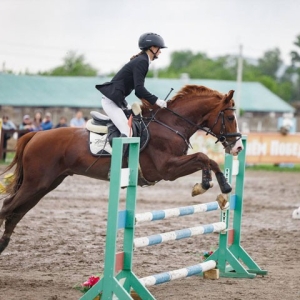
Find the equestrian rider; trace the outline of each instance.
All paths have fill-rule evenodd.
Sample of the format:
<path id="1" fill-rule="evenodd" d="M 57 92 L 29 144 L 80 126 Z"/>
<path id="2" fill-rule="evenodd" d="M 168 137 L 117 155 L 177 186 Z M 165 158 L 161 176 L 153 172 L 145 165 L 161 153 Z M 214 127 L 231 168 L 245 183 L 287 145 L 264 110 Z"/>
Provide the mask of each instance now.
<path id="1" fill-rule="evenodd" d="M 144 86 L 145 80 L 151 61 L 157 59 L 161 52 L 161 48 L 166 48 L 163 38 L 159 35 L 154 33 L 145 33 L 140 36 L 138 43 L 141 52 L 133 56 L 128 63 L 123 66 L 112 79 L 111 81 L 100 85 L 96 85 L 96 88 L 103 94 L 102 101 L 102 107 L 112 121 L 119 130 L 122 136 L 128 137 L 130 133 L 130 130 L 127 119 L 124 113 L 123 109 L 128 107 L 125 98 L 135 89 L 135 95 L 140 99 L 145 99 L 152 105 L 156 104 L 162 108 L 166 107 L 167 103 L 149 92 Z"/>

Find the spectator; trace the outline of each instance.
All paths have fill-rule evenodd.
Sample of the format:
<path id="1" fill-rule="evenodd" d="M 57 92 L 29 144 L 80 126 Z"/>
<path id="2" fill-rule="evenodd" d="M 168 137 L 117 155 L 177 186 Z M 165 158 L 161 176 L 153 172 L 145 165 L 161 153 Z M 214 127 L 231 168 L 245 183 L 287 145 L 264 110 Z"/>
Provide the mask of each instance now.
<path id="1" fill-rule="evenodd" d="M 83 117 L 83 115 L 81 111 L 77 111 L 77 112 L 74 118 L 71 119 L 70 124 L 71 127 L 78 127 L 85 128 L 85 123 L 86 123 Z"/>
<path id="2" fill-rule="evenodd" d="M 37 111 L 35 114 L 32 124 L 32 128 L 31 131 L 38 131 L 43 130 L 42 125 L 41 127 L 42 121 L 42 116 L 41 112 Z"/>
<path id="3" fill-rule="evenodd" d="M 57 128 L 64 127 L 68 127 L 67 123 L 67 119 L 63 116 L 62 116 L 59 121 L 59 123 L 54 127 Z"/>
<path id="4" fill-rule="evenodd" d="M 24 115 L 22 124 L 19 125 L 19 130 L 24 130 L 28 131 L 28 132 L 32 130 L 33 126 L 32 128 L 32 121 L 29 115 Z M 27 133 L 25 132 L 21 133 L 19 133 L 18 138 L 19 138 L 25 134 Z"/>
<path id="5" fill-rule="evenodd" d="M 11 129 L 15 130 L 17 129 L 16 125 L 10 120 L 9 121 L 9 117 L 6 115 L 5 114 L 2 118 L 3 123 L 2 124 L 2 128 L 6 130 L 13 130 Z"/>
<path id="6" fill-rule="evenodd" d="M 48 130 L 52 129 L 53 125 L 51 118 L 52 116 L 50 112 L 47 112 L 45 115 L 45 116 L 42 123 L 41 124 L 42 129 L 44 130 Z"/>
<path id="7" fill-rule="evenodd" d="M 2 129 L 5 130 L 15 130 L 17 129 L 15 124 L 11 121 L 10 121 L 8 116 L 6 115 L 5 114 L 2 118 L 3 123 L 2 124 Z M 3 139 L 3 151 L 2 158 L 5 162 L 6 157 L 7 141 L 12 137 L 13 133 L 11 132 L 4 132 Z"/>

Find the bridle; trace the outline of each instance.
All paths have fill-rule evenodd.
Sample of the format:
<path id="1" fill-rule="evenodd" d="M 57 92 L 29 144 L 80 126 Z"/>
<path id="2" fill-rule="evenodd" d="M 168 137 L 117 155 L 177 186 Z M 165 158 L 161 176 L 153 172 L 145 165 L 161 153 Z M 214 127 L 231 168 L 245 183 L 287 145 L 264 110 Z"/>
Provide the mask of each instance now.
<path id="1" fill-rule="evenodd" d="M 226 127 L 225 124 L 225 117 L 224 112 L 228 110 L 236 111 L 235 110 L 235 108 L 224 108 L 226 109 L 220 111 L 211 129 L 200 125 L 198 125 L 170 109 L 166 107 L 164 109 L 168 110 L 170 112 L 188 123 L 199 130 L 205 131 L 207 136 L 209 134 L 215 137 L 217 139 L 215 143 L 221 142 L 225 149 L 226 149 L 233 146 L 236 142 L 236 141 L 242 137 L 242 134 L 237 132 L 235 133 L 227 133 Z M 177 134 L 183 138 L 188 147 L 191 147 L 190 143 L 186 139 L 183 134 L 164 123 L 156 119 L 155 116 L 160 109 L 159 109 L 149 118 L 144 118 L 146 119 L 150 119 L 150 120 L 147 126 L 147 128 L 150 123 L 151 122 L 155 122 L 169 129 Z M 218 122 L 221 117 L 221 126 L 220 133 L 216 134 L 212 131 Z M 231 137 L 236 137 L 237 139 L 233 142 L 229 142 L 228 143 L 227 138 L 233 138 Z"/>
<path id="2" fill-rule="evenodd" d="M 239 140 L 242 136 L 242 134 L 237 132 L 235 133 L 227 133 L 225 123 L 225 119 L 224 112 L 228 110 L 234 111 L 237 109 L 233 108 L 227 108 L 221 111 L 220 111 L 211 129 L 208 129 L 206 135 L 210 134 L 217 138 L 217 140 L 215 143 L 221 142 L 225 148 L 231 147 L 231 146 L 235 144 L 237 140 Z M 217 123 L 220 117 L 221 117 L 221 124 L 222 124 L 219 135 L 214 134 L 212 131 L 215 126 Z M 228 143 L 227 138 L 233 138 L 231 137 L 235 137 L 237 138 L 234 142 Z"/>

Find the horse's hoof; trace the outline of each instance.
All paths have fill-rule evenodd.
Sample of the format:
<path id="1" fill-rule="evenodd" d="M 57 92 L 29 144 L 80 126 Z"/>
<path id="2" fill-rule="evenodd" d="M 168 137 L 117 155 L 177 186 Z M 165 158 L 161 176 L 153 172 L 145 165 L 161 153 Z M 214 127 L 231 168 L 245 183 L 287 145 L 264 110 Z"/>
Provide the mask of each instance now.
<path id="1" fill-rule="evenodd" d="M 2 237 L 0 240 L 0 255 L 4 250 L 8 245 L 10 240 L 10 238 L 8 237 Z"/>
<path id="2" fill-rule="evenodd" d="M 221 193 L 227 194 L 231 193 L 232 189 L 231 185 L 228 183 L 226 185 L 222 186 L 221 191 L 223 192 Z"/>
<path id="3" fill-rule="evenodd" d="M 193 197 L 200 194 L 203 194 L 206 190 L 205 191 L 199 183 L 196 183 L 193 188 L 192 191 L 192 195 Z"/>
<path id="4" fill-rule="evenodd" d="M 192 194 L 193 198 L 194 196 L 202 194 L 206 192 L 209 188 L 213 187 L 213 183 L 211 180 L 209 183 L 209 187 L 207 188 L 205 188 L 201 185 L 203 184 L 196 183 L 193 188 L 192 190 Z"/>
<path id="5" fill-rule="evenodd" d="M 227 210 L 229 207 L 229 203 L 227 199 L 227 195 L 219 194 L 221 195 L 218 195 L 216 200 L 218 203 L 221 210 Z"/>

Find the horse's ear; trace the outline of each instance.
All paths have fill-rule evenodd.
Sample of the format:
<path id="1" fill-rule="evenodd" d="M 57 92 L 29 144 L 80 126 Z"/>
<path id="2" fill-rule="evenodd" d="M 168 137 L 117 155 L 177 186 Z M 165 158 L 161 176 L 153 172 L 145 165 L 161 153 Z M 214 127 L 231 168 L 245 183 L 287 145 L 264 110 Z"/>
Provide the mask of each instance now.
<path id="1" fill-rule="evenodd" d="M 225 102 L 228 103 L 230 103 L 228 102 L 232 99 L 234 92 L 234 90 L 230 90 L 228 93 L 228 94 L 225 95 Z"/>

